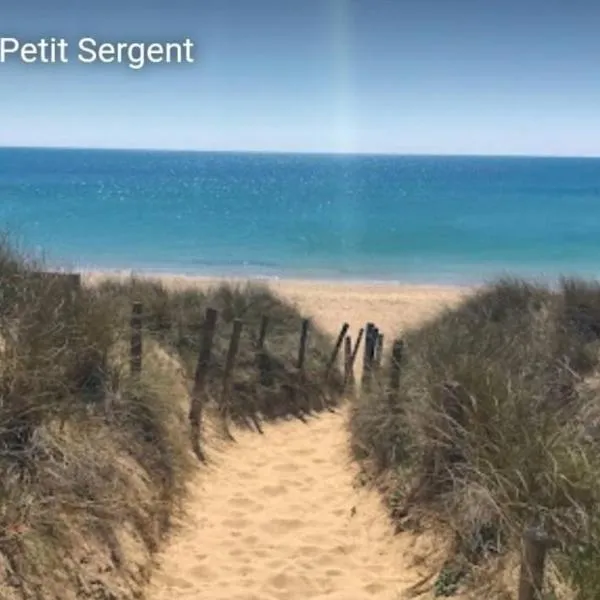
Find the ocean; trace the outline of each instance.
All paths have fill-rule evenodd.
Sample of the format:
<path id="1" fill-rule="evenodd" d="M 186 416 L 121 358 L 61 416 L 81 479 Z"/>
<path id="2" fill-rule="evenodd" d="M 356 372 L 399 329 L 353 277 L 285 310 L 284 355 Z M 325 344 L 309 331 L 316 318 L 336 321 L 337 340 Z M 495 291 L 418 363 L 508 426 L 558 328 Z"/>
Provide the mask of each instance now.
<path id="1" fill-rule="evenodd" d="M 562 275 L 600 276 L 600 159 L 390 156 L 374 156 L 35 149 L 0 149 L 0 227 L 32 252 L 44 251 L 49 265 L 70 268 L 168 272 L 211 276 L 399 281 L 415 283 L 472 284 L 509 274 L 549 279 Z"/>

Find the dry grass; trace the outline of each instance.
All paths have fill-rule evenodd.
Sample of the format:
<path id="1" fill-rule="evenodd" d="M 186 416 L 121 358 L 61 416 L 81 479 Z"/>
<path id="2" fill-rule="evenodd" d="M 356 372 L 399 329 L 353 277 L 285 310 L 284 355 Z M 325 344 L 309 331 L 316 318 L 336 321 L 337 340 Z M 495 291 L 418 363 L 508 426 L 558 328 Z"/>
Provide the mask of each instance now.
<path id="1" fill-rule="evenodd" d="M 185 438 L 187 425 L 180 378 L 171 365 L 150 351 L 149 360 L 157 363 L 137 382 L 128 378 L 126 356 L 120 349 L 123 333 L 114 319 L 110 306 L 93 290 L 73 291 L 64 280 L 34 278 L 32 271 L 40 267 L 0 245 L 0 475 L 0 598 L 20 598 L 134 597 L 142 577 L 136 568 L 145 562 L 127 553 L 137 540 L 140 553 L 151 554 L 168 525 L 168 518 L 182 494 L 185 477 L 193 465 Z M 178 384 L 180 402 L 174 402 Z"/>
<path id="2" fill-rule="evenodd" d="M 298 416 L 336 404 L 339 397 L 339 375 L 325 383 L 321 375 L 332 348 L 331 341 L 319 331 L 311 331 L 305 381 L 299 382 L 294 366 L 299 342 L 300 314 L 262 288 L 232 288 L 225 286 L 205 294 L 195 291 L 168 292 L 158 284 L 135 280 L 73 291 L 66 280 L 33 277 L 43 266 L 20 256 L 6 244 L 0 243 L 0 594 L 2 600 L 93 598 L 132 598 L 138 595 L 152 555 L 169 526 L 170 518 L 184 494 L 186 480 L 195 464 L 189 441 L 189 396 L 205 309 L 210 304 L 221 311 L 208 382 L 208 399 L 213 399 L 220 412 L 242 423 L 292 414 Z M 129 320 L 132 299 L 144 302 L 144 366 L 141 378 L 132 378 L 129 369 Z M 233 318 L 242 317 L 246 325 L 230 398 L 221 397 L 221 377 Z M 253 342 L 263 313 L 272 318 L 266 351 L 257 357 Z"/>
<path id="3" fill-rule="evenodd" d="M 468 561 L 518 549 L 523 528 L 533 523 L 543 526 L 564 548 L 554 556 L 561 573 L 577 591 L 579 600 L 600 598 L 600 579 L 597 574 L 600 563 L 600 448 L 598 444 L 599 388 L 595 385 L 600 335 L 600 286 L 578 281 L 563 281 L 559 290 L 510 279 L 490 286 L 423 327 L 403 334 L 406 349 L 399 392 L 392 393 L 381 380 L 375 392 L 359 400 L 354 408 L 351 424 L 354 447 L 358 457 L 365 460 L 378 474 L 393 482 L 389 496 L 394 516 L 432 514 L 456 531 L 457 553 Z"/>
<path id="4" fill-rule="evenodd" d="M 299 349 L 302 315 L 292 306 L 276 296 L 266 287 L 254 284 L 236 285 L 223 284 L 205 291 L 194 289 L 175 291 L 169 290 L 159 282 L 132 278 L 126 282 L 107 281 L 99 286 L 99 294 L 117 301 L 120 306 L 118 311 L 123 322 L 127 321 L 132 300 L 141 301 L 144 308 L 144 321 L 147 332 L 182 360 L 190 379 L 194 377 L 206 307 L 215 308 L 219 313 L 207 381 L 207 400 L 217 408 L 220 413 L 240 425 L 253 425 L 260 430 L 260 420 L 292 416 L 302 418 L 309 413 L 330 408 L 338 404 L 341 397 L 342 378 L 336 369 L 325 382 L 323 374 L 333 348 L 333 341 L 318 328 L 310 328 L 304 373 L 301 380 L 296 368 Z M 243 329 L 229 393 L 223 394 L 223 375 L 233 324 L 235 318 L 243 320 Z M 262 315 L 270 317 L 264 352 L 258 352 L 256 347 Z"/>

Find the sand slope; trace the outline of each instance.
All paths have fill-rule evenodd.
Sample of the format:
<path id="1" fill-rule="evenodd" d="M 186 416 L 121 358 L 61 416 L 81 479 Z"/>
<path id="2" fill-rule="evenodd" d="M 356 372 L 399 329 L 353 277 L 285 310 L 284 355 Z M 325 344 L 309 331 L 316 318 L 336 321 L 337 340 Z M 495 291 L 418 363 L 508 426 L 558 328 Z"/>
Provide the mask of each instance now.
<path id="1" fill-rule="evenodd" d="M 237 441 L 212 458 L 214 464 L 199 472 L 187 509 L 185 523 L 165 549 L 148 591 L 148 600 L 194 599 L 219 600 L 396 599 L 423 575 L 414 565 L 415 549 L 407 546 L 406 537 L 393 535 L 378 494 L 355 485 L 356 469 L 349 458 L 344 412 L 313 418 L 308 424 L 292 421 L 267 426 L 264 436 L 249 432 L 236 432 Z"/>

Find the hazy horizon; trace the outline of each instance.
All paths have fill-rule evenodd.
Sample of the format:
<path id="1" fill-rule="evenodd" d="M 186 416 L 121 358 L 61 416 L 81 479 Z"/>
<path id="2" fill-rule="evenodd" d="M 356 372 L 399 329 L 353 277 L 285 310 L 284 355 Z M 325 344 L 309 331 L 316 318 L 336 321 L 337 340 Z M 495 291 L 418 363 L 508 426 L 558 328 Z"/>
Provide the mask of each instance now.
<path id="1" fill-rule="evenodd" d="M 275 155 L 302 155 L 325 156 L 352 156 L 375 157 L 411 157 L 450 158 L 454 157 L 473 158 L 522 158 L 575 159 L 600 159 L 600 153 L 596 155 L 536 154 L 522 154 L 516 153 L 498 154 L 482 153 L 478 154 L 466 153 L 430 153 L 347 151 L 289 150 L 272 150 L 267 148 L 258 150 L 250 149 L 236 148 L 221 150 L 217 149 L 203 148 L 192 149 L 188 148 L 129 147 L 99 146 L 58 146 L 0 145 L 0 150 L 59 150 L 82 151 L 136 152 L 177 153 L 206 154 L 252 154 Z"/>

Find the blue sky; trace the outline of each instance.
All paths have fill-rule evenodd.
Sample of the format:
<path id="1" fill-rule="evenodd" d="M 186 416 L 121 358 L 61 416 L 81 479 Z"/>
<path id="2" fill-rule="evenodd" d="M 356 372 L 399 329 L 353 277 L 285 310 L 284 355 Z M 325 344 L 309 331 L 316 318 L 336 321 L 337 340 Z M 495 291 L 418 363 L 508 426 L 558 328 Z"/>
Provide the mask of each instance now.
<path id="1" fill-rule="evenodd" d="M 136 72 L 123 65 L 25 65 L 14 63 L 0 65 L 0 145 L 225 150 L 469 154 L 600 155 L 600 3 L 596 0 L 129 0 L 93 2 L 32 0 L 0 1 L 0 35 L 32 40 L 51 35 L 67 38 L 73 44 L 86 35 L 102 41 L 175 41 L 189 36 L 197 43 L 197 62 L 192 65 L 153 65 Z"/>

